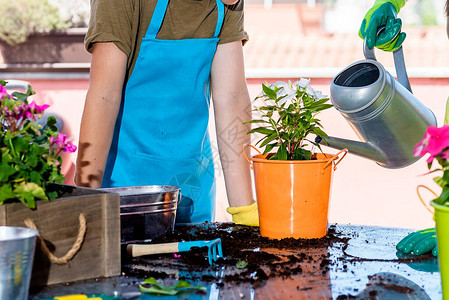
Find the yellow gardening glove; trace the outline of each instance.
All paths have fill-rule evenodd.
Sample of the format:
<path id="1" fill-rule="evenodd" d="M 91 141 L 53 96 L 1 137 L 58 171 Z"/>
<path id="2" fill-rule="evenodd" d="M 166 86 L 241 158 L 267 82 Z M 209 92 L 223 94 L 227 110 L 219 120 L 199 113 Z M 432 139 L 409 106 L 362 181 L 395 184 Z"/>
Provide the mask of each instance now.
<path id="1" fill-rule="evenodd" d="M 81 294 L 70 294 L 72 295 L 58 296 L 54 297 L 54 299 L 59 300 L 86 300 L 88 299 L 87 295 Z"/>
<path id="2" fill-rule="evenodd" d="M 233 207 L 229 207 L 225 210 L 232 215 L 232 221 L 236 224 L 251 226 L 259 226 L 259 222 L 258 209 L 257 202 L 254 201 L 253 203 L 247 206 Z"/>
<path id="3" fill-rule="evenodd" d="M 58 296 L 57 296 L 52 299 L 59 300 L 101 300 L 104 298 L 100 297 L 96 297 L 93 295 L 88 296 L 83 294 L 70 294 L 72 295 Z M 112 299 L 112 297 L 108 297 L 104 295 L 108 299 Z M 115 300 L 115 297 L 114 298 Z"/>

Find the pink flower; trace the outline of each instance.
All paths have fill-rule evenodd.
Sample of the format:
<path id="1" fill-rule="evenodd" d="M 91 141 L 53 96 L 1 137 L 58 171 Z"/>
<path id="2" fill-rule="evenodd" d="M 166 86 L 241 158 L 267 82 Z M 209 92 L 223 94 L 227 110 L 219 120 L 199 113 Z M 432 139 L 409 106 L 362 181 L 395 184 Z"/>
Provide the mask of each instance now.
<path id="1" fill-rule="evenodd" d="M 25 120 L 25 114 L 27 109 L 27 105 L 20 101 L 16 101 L 17 103 L 10 107 L 4 106 L 0 112 L 4 124 L 10 132 L 16 132 L 22 128 L 23 123 Z"/>
<path id="2" fill-rule="evenodd" d="M 413 153 L 413 156 L 420 156 L 420 157 L 424 156 L 427 152 L 426 153 L 426 148 L 430 139 L 430 136 L 427 131 L 426 131 L 423 138 L 420 142 L 415 145 Z"/>
<path id="3" fill-rule="evenodd" d="M 76 151 L 77 149 L 77 147 L 70 142 L 68 142 L 64 148 L 63 147 L 62 151 L 72 153 Z"/>
<path id="4" fill-rule="evenodd" d="M 5 96 L 9 97 L 9 98 L 11 97 L 7 92 L 6 88 L 2 85 L 0 85 L 0 99 L 4 97 Z"/>
<path id="5" fill-rule="evenodd" d="M 427 163 L 431 163 L 434 158 L 442 153 L 442 151 L 449 147 L 449 125 L 445 125 L 441 127 L 429 126 L 426 131 L 422 140 L 415 146 L 413 154 L 415 156 L 424 156 L 427 152 L 431 156 L 427 159 Z"/>
<path id="6" fill-rule="evenodd" d="M 68 136 L 62 133 L 59 133 L 57 137 L 51 136 L 49 139 L 50 146 L 51 145 L 56 144 L 62 151 L 71 153 L 76 151 L 77 147 L 70 142 Z"/>
<path id="7" fill-rule="evenodd" d="M 32 102 L 26 106 L 25 105 L 25 109 L 24 113 L 27 118 L 32 118 L 30 119 L 36 120 L 35 114 L 40 114 L 50 106 L 46 104 L 45 104 L 41 106 L 37 105 L 34 101 Z"/>
<path id="8" fill-rule="evenodd" d="M 51 106 L 47 104 L 45 104 L 40 106 L 38 105 L 33 101 L 28 106 L 30 112 L 34 114 L 39 114 L 43 112 L 45 110 Z"/>

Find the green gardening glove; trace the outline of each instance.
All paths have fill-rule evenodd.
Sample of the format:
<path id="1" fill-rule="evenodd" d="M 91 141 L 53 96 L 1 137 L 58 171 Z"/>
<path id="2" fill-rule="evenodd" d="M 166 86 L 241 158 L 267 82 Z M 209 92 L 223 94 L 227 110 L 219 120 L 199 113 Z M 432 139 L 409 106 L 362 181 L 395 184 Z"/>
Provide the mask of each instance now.
<path id="1" fill-rule="evenodd" d="M 431 251 L 434 256 L 438 256 L 437 240 L 435 228 L 428 228 L 430 229 L 419 230 L 410 234 L 405 237 L 396 245 L 396 249 L 401 252 L 407 254 L 411 253 L 415 255 L 421 255 L 427 253 Z"/>
<path id="2" fill-rule="evenodd" d="M 369 49 L 371 49 L 375 46 L 380 50 L 392 52 L 398 49 L 404 41 L 406 34 L 401 31 L 402 22 L 400 18 L 397 18 L 397 14 L 404 5 L 406 0 L 376 0 L 373 6 L 366 14 L 363 20 L 359 31 L 359 35 L 362 39 L 366 39 L 366 44 Z M 379 27 L 384 27 L 386 28 L 378 34 Z"/>

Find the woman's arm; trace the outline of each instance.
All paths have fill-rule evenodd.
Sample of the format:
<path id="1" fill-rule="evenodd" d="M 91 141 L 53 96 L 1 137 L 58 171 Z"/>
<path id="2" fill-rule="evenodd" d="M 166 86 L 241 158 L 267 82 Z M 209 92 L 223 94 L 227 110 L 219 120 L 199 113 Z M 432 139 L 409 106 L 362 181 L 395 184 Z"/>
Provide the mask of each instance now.
<path id="1" fill-rule="evenodd" d="M 123 85 L 126 71 L 127 57 L 114 43 L 95 43 L 93 47 L 90 74 L 90 83 L 86 98 L 81 124 L 79 142 L 75 181 L 77 185 L 95 188 L 99 188 L 102 181 L 107 158 L 111 143 L 115 124 L 120 105 Z"/>
<path id="2" fill-rule="evenodd" d="M 250 140 L 246 133 L 250 130 L 250 126 L 241 124 L 251 119 L 251 107 L 250 98 L 248 93 L 244 71 L 243 49 L 241 41 L 233 42 L 219 45 L 213 61 L 211 73 L 211 86 L 219 151 L 222 163 L 229 204 L 233 207 L 246 206 L 250 204 L 253 200 L 250 168 L 248 163 L 241 152 L 241 148 L 244 143 L 249 143 Z"/>

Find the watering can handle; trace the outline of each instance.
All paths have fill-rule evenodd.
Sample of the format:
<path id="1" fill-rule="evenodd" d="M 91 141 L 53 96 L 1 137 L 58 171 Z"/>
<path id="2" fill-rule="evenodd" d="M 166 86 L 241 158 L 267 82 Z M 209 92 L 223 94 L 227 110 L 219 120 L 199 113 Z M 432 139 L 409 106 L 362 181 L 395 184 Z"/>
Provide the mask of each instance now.
<path id="1" fill-rule="evenodd" d="M 406 70 L 403 52 L 402 46 L 401 45 L 398 49 L 393 52 L 393 55 L 396 72 L 398 79 L 399 83 L 412 93 L 412 92 L 408 76 Z M 366 39 L 364 39 L 363 46 L 363 50 L 365 58 L 368 59 L 376 60 L 376 58 L 374 52 L 374 47 L 373 49 L 369 49 L 366 44 Z M 380 28 L 378 32 L 378 36 L 379 34 L 384 28 Z"/>

